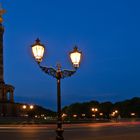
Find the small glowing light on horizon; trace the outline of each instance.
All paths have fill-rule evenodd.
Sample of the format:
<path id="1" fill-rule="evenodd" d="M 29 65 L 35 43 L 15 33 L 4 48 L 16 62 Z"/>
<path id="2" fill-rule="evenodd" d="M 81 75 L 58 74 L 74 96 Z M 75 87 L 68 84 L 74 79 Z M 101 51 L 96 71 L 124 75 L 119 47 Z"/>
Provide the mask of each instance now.
<path id="1" fill-rule="evenodd" d="M 25 105 L 23 105 L 22 108 L 25 109 L 28 107 Z"/>
<path id="2" fill-rule="evenodd" d="M 115 110 L 115 113 L 118 113 L 118 110 Z"/>
<path id="3" fill-rule="evenodd" d="M 103 116 L 103 113 L 100 113 L 100 116 Z"/>
<path id="4" fill-rule="evenodd" d="M 30 105 L 30 109 L 33 109 L 35 107 L 32 105 Z"/>
<path id="5" fill-rule="evenodd" d="M 78 116 L 75 114 L 72 116 L 75 118 Z"/>
<path id="6" fill-rule="evenodd" d="M 135 113 L 131 113 L 131 116 L 135 116 L 136 114 Z"/>
<path id="7" fill-rule="evenodd" d="M 82 114 L 82 117 L 85 117 L 86 115 L 87 114 Z"/>
<path id="8" fill-rule="evenodd" d="M 64 113 L 63 112 L 62 117 L 66 117 L 68 115 Z"/>

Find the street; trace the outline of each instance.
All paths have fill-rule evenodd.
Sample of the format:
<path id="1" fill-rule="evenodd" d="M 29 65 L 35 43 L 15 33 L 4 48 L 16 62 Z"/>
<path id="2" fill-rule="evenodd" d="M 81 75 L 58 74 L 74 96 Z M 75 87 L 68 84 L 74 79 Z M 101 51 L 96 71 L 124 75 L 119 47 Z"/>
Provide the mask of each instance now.
<path id="1" fill-rule="evenodd" d="M 63 125 L 64 127 L 64 136 L 65 140 L 139 140 L 140 138 L 140 122 L 114 122 L 112 123 L 99 123 L 79 124 L 67 124 Z M 56 136 L 55 130 L 56 126 L 54 125 L 24 125 L 20 124 L 22 125 L 1 125 L 0 128 L 0 139 L 3 140 L 55 140 L 55 134 Z"/>

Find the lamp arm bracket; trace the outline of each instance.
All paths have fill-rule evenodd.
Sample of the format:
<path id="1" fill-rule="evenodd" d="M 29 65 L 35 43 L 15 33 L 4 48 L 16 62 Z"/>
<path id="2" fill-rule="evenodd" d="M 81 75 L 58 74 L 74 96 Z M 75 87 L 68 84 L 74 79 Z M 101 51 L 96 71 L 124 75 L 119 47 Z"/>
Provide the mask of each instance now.
<path id="1" fill-rule="evenodd" d="M 43 71 L 47 74 L 55 78 L 56 78 L 57 72 L 54 68 L 50 67 L 46 67 L 45 65 L 45 67 L 40 65 L 39 66 L 42 70 Z"/>
<path id="2" fill-rule="evenodd" d="M 51 67 L 46 67 L 45 65 L 45 67 L 40 65 L 39 63 L 39 66 L 42 70 L 43 71 L 47 74 L 53 77 L 58 79 L 58 74 L 60 79 L 61 77 L 63 79 L 71 76 L 77 71 L 75 70 L 60 70 L 59 72 L 55 69 Z M 60 75 L 61 75 L 61 76 L 60 77 Z"/>
<path id="3" fill-rule="evenodd" d="M 61 71 L 62 75 L 61 76 L 62 79 L 72 76 L 74 73 L 75 75 L 76 70 L 65 70 Z"/>

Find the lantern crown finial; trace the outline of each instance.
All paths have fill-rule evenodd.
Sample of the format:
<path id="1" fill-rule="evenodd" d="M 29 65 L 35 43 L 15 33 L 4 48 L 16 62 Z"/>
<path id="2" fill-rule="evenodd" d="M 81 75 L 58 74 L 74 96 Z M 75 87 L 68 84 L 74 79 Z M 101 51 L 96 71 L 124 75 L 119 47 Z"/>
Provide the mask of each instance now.
<path id="1" fill-rule="evenodd" d="M 40 39 L 38 38 L 34 41 L 36 41 L 36 43 L 40 43 Z"/>
<path id="2" fill-rule="evenodd" d="M 76 44 L 74 47 L 74 50 L 78 50 L 78 46 Z"/>

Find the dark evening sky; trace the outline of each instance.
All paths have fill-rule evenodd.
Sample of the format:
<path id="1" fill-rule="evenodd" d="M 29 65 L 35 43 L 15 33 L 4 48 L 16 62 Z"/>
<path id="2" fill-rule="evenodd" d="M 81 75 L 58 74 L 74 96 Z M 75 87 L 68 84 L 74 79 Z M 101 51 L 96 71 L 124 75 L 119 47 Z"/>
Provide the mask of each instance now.
<path id="1" fill-rule="evenodd" d="M 80 67 L 76 74 L 70 78 L 65 79 L 61 81 L 62 91 L 62 105 L 68 105 L 75 102 L 81 102 L 93 100 L 104 101 L 118 101 L 130 98 L 136 96 L 140 96 L 140 18 L 140 0 L 66 0 L 1 0 L 3 7 L 8 12 L 3 16 L 5 29 L 4 40 L 4 58 L 5 78 L 5 82 L 15 86 L 15 102 L 25 102 L 38 104 L 48 108 L 55 109 L 56 107 L 56 80 L 42 72 L 37 65 L 32 57 L 30 45 L 34 43 L 34 41 L 38 36 L 44 45 L 46 45 L 46 53 L 44 65 L 55 67 L 58 62 L 62 64 L 62 68 L 67 69 L 72 69 L 68 54 L 72 50 L 74 45 L 77 44 L 83 53 L 83 59 Z"/>

